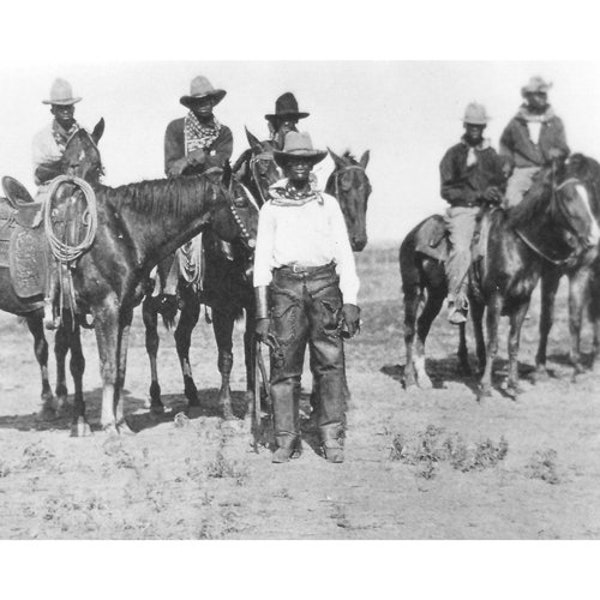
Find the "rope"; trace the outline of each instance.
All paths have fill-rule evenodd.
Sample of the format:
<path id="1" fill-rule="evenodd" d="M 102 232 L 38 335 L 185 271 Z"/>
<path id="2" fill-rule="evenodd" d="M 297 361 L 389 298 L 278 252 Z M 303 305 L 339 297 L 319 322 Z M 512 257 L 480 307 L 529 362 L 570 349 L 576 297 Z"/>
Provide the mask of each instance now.
<path id="1" fill-rule="evenodd" d="M 92 246 L 97 230 L 97 212 L 96 197 L 93 188 L 84 180 L 78 177 L 61 175 L 53 179 L 49 189 L 48 198 L 43 208 L 45 232 L 54 257 L 62 264 L 69 264 L 75 261 L 87 250 Z M 83 216 L 83 222 L 87 229 L 84 239 L 79 243 L 72 246 L 60 240 L 54 232 L 52 221 L 52 202 L 58 189 L 63 183 L 71 183 L 82 191 L 86 200 L 87 208 Z"/>

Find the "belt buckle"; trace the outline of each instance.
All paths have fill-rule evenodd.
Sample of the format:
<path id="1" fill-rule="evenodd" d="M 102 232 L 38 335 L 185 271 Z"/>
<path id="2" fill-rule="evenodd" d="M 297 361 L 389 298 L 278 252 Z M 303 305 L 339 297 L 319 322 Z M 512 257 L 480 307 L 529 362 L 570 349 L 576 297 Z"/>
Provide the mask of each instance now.
<path id="1" fill-rule="evenodd" d="M 299 265 L 295 263 L 291 265 L 292 272 L 295 274 L 301 274 L 305 272 L 305 269 Z"/>

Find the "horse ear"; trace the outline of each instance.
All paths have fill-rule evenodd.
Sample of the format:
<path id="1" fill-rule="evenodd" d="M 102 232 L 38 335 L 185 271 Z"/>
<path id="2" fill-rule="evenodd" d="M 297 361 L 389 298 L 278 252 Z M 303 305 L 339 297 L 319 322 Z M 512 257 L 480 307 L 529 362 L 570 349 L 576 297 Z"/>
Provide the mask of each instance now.
<path id="1" fill-rule="evenodd" d="M 246 136 L 249 144 L 251 148 L 255 151 L 259 152 L 262 151 L 262 147 L 260 142 L 256 136 L 255 136 L 245 127 Z"/>
<path id="2" fill-rule="evenodd" d="M 337 168 L 341 168 L 345 165 L 342 159 L 329 148 L 327 148 L 328 151 L 335 163 Z"/>
<path id="3" fill-rule="evenodd" d="M 104 118 L 100 118 L 100 119 L 94 128 L 92 132 L 91 136 L 95 144 L 97 145 L 104 132 L 105 127 L 105 123 Z"/>
<path id="4" fill-rule="evenodd" d="M 232 169 L 229 160 L 224 163 L 222 177 L 222 182 L 225 188 L 229 189 L 232 182 Z"/>
<path id="5" fill-rule="evenodd" d="M 360 162 L 360 166 L 365 170 L 367 166 L 370 158 L 370 151 L 368 150 L 363 153 L 363 154 L 359 162 Z"/>

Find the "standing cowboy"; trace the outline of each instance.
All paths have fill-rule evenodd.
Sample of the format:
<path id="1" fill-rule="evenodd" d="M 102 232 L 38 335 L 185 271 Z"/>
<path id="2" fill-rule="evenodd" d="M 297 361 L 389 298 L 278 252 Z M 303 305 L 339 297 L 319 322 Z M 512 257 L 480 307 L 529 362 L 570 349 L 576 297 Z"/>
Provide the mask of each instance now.
<path id="1" fill-rule="evenodd" d="M 513 170 L 508 182 L 506 197 L 507 207 L 518 205 L 530 187 L 534 175 L 544 166 L 549 164 L 554 160 L 562 160 L 567 158 L 570 152 L 566 140 L 563 122 L 554 112 L 548 102 L 547 93 L 552 84 L 545 82 L 540 76 L 535 76 L 520 90 L 525 101 L 505 129 L 500 139 L 500 154 L 506 157 Z"/>
<path id="2" fill-rule="evenodd" d="M 336 199 L 315 189 L 310 179 L 311 168 L 325 158 L 326 152 L 314 150 L 308 133 L 289 132 L 285 139 L 283 150 L 273 152 L 276 161 L 288 177 L 270 187 L 269 199 L 260 210 L 254 268 L 254 282 L 257 305 L 256 338 L 271 345 L 271 393 L 273 404 L 277 446 L 272 459 L 277 464 L 300 455 L 299 408 L 300 385 L 305 350 L 308 343 L 313 352 L 314 374 L 321 404 L 319 411 L 319 425 L 325 458 L 331 462 L 342 462 L 346 404 L 346 385 L 344 352 L 342 334 L 352 337 L 358 330 L 360 313 L 357 303 L 359 282 L 343 216 Z"/>
<path id="3" fill-rule="evenodd" d="M 467 294 L 468 280 L 467 276 L 471 261 L 471 243 L 480 207 L 486 202 L 496 204 L 502 202 L 502 195 L 505 188 L 505 177 L 502 160 L 490 145 L 489 140 L 482 138 L 489 119 L 484 105 L 472 103 L 467 106 L 463 121 L 465 133 L 460 142 L 449 149 L 440 163 L 441 195 L 450 205 L 446 212 L 445 219 L 450 239 L 450 250 L 446 265 L 446 272 L 448 280 L 448 319 L 453 324 L 465 323 L 468 307 Z"/>
<path id="4" fill-rule="evenodd" d="M 213 109 L 226 96 L 226 90 L 215 89 L 207 78 L 200 75 L 191 80 L 189 95 L 183 95 L 179 102 L 190 110 L 186 116 L 172 121 L 166 129 L 164 144 L 165 172 L 169 178 L 174 177 L 200 174 L 212 167 L 222 168 L 231 157 L 233 148 L 233 138 L 231 130 L 217 120 L 213 113 Z M 198 236 L 184 246 L 186 255 L 192 260 L 194 272 L 200 268 L 202 242 L 218 244 L 223 254 L 232 259 L 232 250 L 227 242 L 211 240 L 207 241 L 205 236 Z M 165 284 L 164 293 L 168 296 L 175 296 L 179 276 L 178 259 L 174 262 Z M 182 255 L 178 250 L 178 258 Z"/>
<path id="5" fill-rule="evenodd" d="M 51 105 L 50 111 L 54 118 L 50 124 L 36 134 L 33 139 L 32 148 L 34 175 L 34 181 L 39 186 L 36 201 L 43 202 L 47 196 L 50 183 L 54 178 L 62 174 L 61 169 L 61 161 L 68 139 L 81 127 L 74 118 L 75 106 L 82 98 L 74 96 L 70 82 L 58 77 L 51 86 L 49 99 L 42 100 L 43 104 Z M 58 291 L 58 275 L 55 271 L 55 266 L 52 262 L 48 275 L 48 287 L 44 303 L 44 323 L 47 329 L 55 329 L 59 324 L 59 319 L 54 310 L 54 299 Z"/>

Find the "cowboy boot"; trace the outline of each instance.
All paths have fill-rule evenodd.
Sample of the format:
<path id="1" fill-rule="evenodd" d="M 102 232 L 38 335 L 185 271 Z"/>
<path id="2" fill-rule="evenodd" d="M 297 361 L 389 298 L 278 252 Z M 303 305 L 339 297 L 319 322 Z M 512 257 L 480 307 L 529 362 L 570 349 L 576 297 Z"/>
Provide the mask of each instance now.
<path id="1" fill-rule="evenodd" d="M 343 448 L 344 444 L 344 429 L 342 423 L 333 423 L 320 427 L 320 431 L 322 440 L 322 447 L 324 455 L 327 461 L 333 463 L 342 463 L 344 460 L 344 452 Z"/>
<path id="2" fill-rule="evenodd" d="M 277 447 L 273 454 L 272 459 L 272 463 L 283 463 L 287 462 L 292 458 L 299 458 L 302 452 L 301 441 L 299 435 L 286 432 L 275 435 Z"/>

